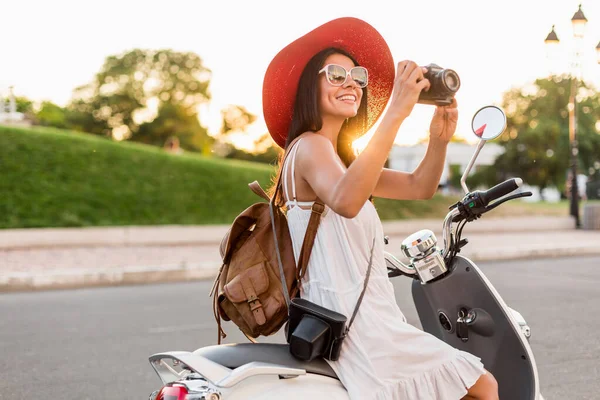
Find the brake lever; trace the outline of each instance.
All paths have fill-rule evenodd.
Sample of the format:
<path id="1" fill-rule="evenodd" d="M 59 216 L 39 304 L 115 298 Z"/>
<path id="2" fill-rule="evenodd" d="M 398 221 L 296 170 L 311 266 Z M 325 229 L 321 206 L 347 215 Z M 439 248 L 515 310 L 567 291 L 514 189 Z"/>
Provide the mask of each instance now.
<path id="1" fill-rule="evenodd" d="M 527 197 L 531 197 L 532 196 L 532 192 L 524 192 L 517 194 L 509 196 L 508 196 L 486 207 L 486 212 L 493 210 L 493 209 L 507 201 L 519 198 Z"/>

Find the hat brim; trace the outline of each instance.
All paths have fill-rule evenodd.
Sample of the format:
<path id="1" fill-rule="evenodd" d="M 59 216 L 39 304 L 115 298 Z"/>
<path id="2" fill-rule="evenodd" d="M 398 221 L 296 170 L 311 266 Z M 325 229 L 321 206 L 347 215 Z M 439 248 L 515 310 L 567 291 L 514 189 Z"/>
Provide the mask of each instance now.
<path id="1" fill-rule="evenodd" d="M 311 58 L 319 52 L 330 47 L 340 48 L 354 57 L 359 65 L 366 67 L 369 72 L 369 81 L 367 101 L 367 110 L 368 118 L 365 132 L 360 132 L 359 136 L 368 131 L 376 122 L 383 112 L 392 93 L 395 71 L 392 54 L 387 44 L 379 32 L 369 24 L 357 18 L 346 17 L 337 19 L 324 24 L 296 40 L 280 51 L 271 62 L 266 72 L 263 84 L 263 113 L 269 132 L 273 139 L 280 147 L 284 148 L 293 115 L 295 98 L 301 74 Z"/>

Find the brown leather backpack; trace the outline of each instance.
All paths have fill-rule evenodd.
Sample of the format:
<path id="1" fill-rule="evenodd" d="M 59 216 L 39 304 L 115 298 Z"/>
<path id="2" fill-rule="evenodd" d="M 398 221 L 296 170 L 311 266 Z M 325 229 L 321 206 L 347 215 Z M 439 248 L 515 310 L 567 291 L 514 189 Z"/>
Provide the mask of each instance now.
<path id="1" fill-rule="evenodd" d="M 256 181 L 249 184 L 250 188 L 258 195 L 267 201 L 253 204 L 236 217 L 230 229 L 221 242 L 220 251 L 223 262 L 210 294 L 213 298 L 213 309 L 218 328 L 218 344 L 226 336 L 221 326 L 221 319 L 233 322 L 249 339 L 276 333 L 288 319 L 288 307 L 291 299 L 298 294 L 300 282 L 305 273 L 321 216 L 324 210 L 324 204 L 318 199 L 313 205 L 311 215 L 297 266 L 296 265 L 286 216 L 279 205 L 273 204 L 283 186 L 281 175 L 272 198 L 268 196 Z M 284 158 L 284 162 L 297 140 L 289 145 Z"/>

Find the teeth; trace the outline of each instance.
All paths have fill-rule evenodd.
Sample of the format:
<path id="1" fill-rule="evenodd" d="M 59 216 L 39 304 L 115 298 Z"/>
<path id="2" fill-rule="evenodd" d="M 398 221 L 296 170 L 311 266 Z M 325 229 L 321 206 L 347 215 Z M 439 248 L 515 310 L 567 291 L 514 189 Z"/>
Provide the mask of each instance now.
<path id="1" fill-rule="evenodd" d="M 338 100 L 342 101 L 347 100 L 356 101 L 356 98 L 353 96 L 349 95 L 345 95 L 338 98 Z"/>

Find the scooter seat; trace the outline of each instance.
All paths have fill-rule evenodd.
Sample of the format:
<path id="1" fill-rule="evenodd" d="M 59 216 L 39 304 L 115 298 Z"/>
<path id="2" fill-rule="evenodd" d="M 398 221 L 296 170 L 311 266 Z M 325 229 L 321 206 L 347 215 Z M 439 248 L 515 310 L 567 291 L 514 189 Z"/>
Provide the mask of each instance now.
<path id="1" fill-rule="evenodd" d="M 325 360 L 321 358 L 308 362 L 297 359 L 291 355 L 287 344 L 257 343 L 246 343 L 242 344 L 231 344 L 210 346 L 198 349 L 194 353 L 226 367 L 233 369 L 254 361 L 261 362 L 271 363 L 294 368 L 303 369 L 310 373 L 326 376 L 334 379 L 338 379 L 337 375 Z"/>

